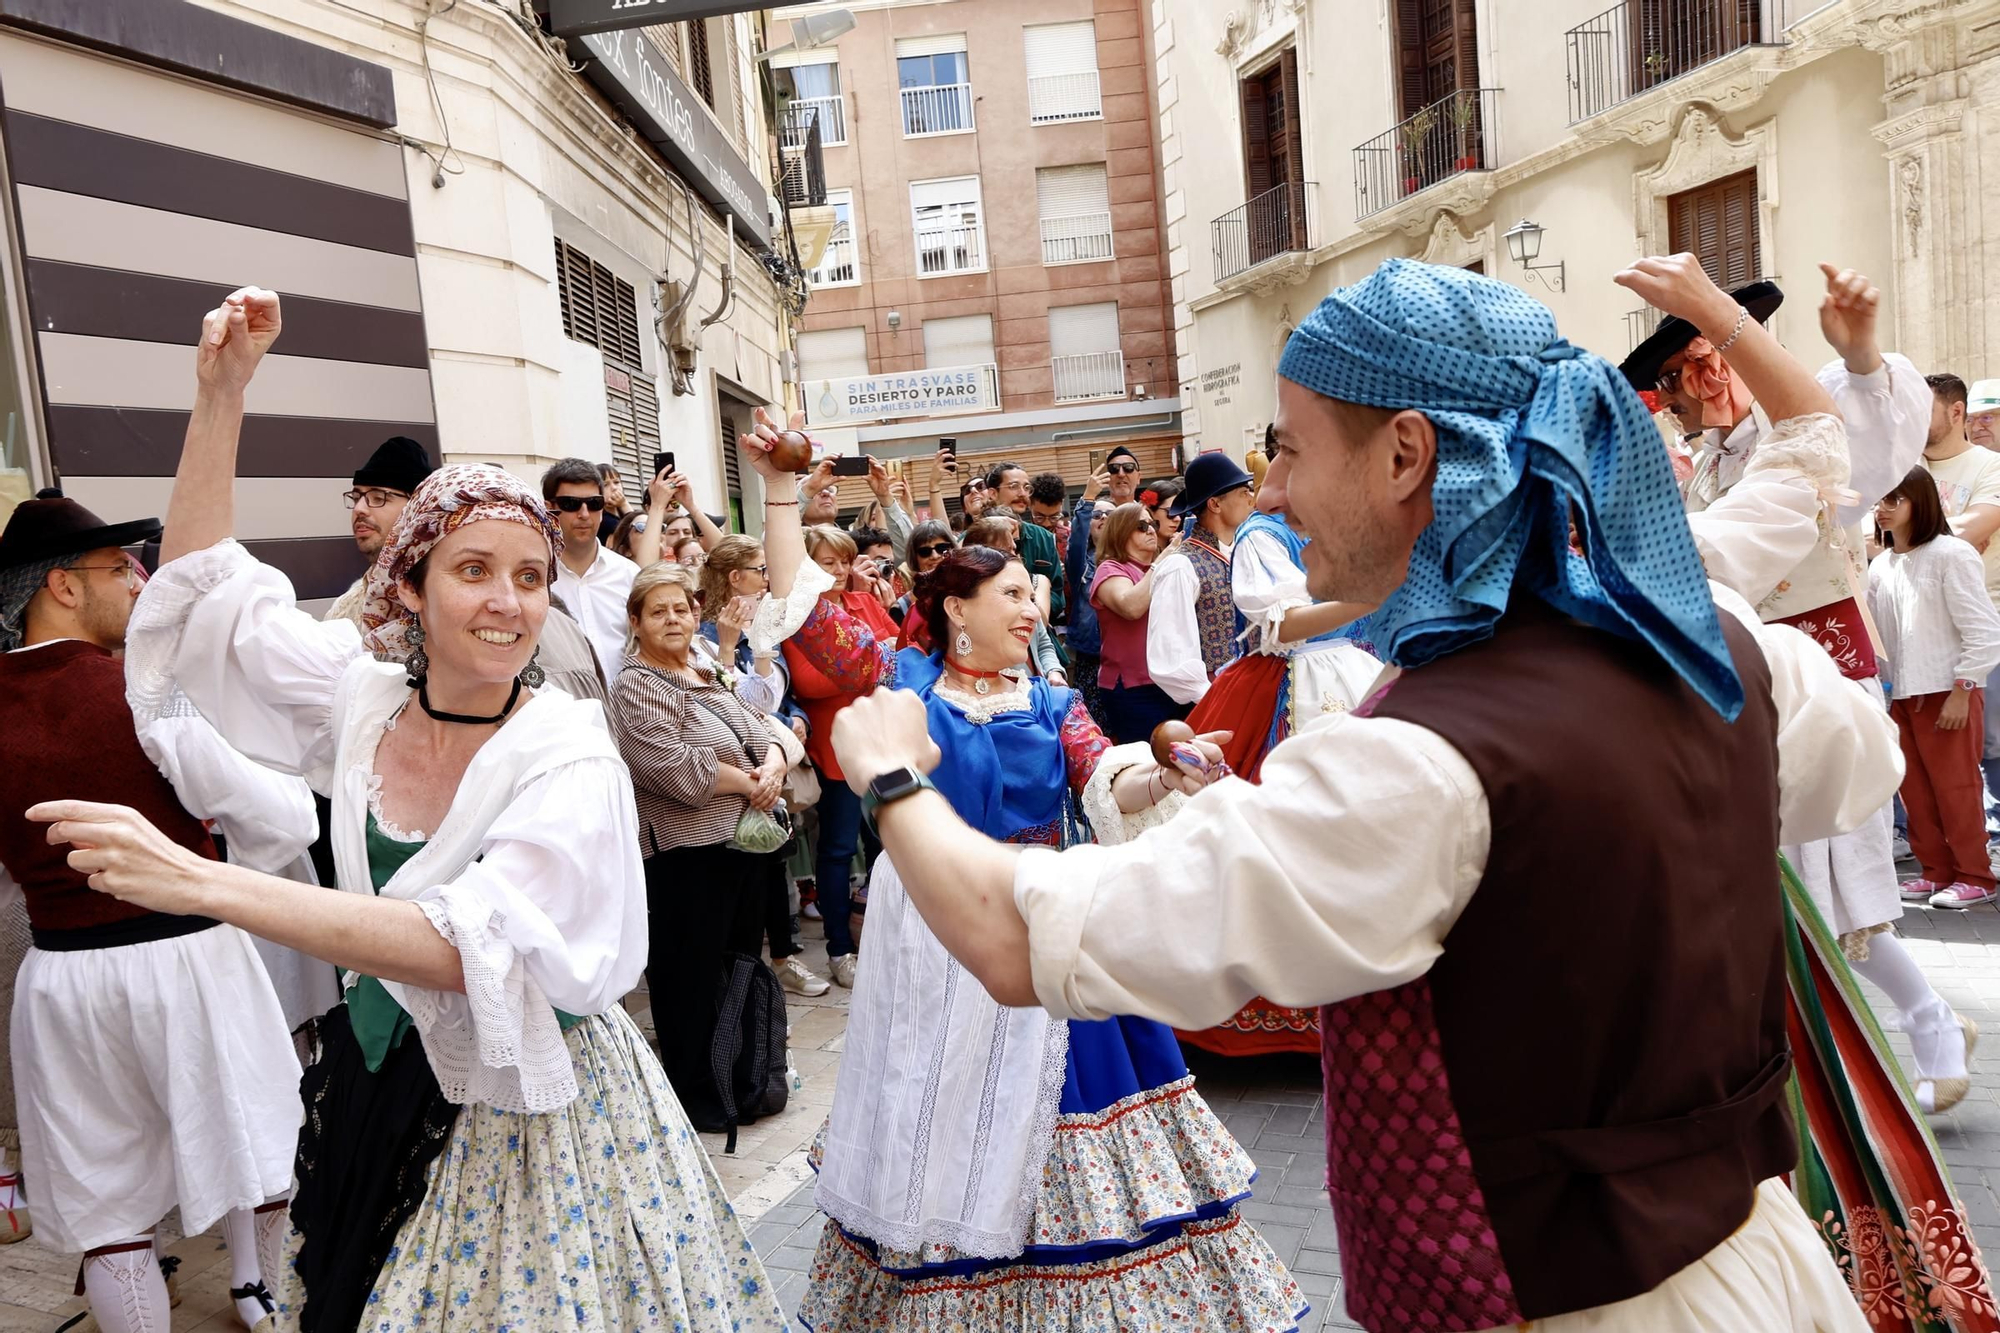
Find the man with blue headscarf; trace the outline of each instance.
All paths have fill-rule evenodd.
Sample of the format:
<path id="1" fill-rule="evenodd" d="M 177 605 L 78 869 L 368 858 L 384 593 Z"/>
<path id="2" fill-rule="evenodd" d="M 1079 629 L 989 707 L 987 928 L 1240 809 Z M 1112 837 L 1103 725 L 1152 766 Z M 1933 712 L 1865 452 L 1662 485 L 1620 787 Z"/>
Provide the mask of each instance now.
<path id="1" fill-rule="evenodd" d="M 1894 730 L 1882 712 L 1796 629 L 1762 626 L 1746 601 L 1707 582 L 1657 429 L 1612 365 L 1559 339 L 1551 313 L 1513 287 L 1465 272 L 1397 260 L 1327 298 L 1292 335 L 1281 361 L 1271 501 L 1305 537 L 1313 596 L 1380 605 L 1362 630 L 1400 672 L 1361 709 L 1303 729 L 1270 752 L 1258 788 L 1225 778 L 1162 826 L 1123 846 L 1023 852 L 984 843 L 921 785 L 934 753 L 915 699 L 878 694 L 845 712 L 834 741 L 930 927 L 998 999 L 1080 1017 L 1143 1013 L 1188 1029 L 1216 1022 L 1258 992 L 1283 1005 L 1323 1004 L 1328 1175 L 1351 1314 L 1367 1329 L 1451 1333 L 1534 1322 L 1545 1331 L 1844 1330 L 1866 1328 L 1817 1232 L 1779 1179 L 1797 1160 L 1782 1097 L 1788 1075 L 1781 900 L 1771 889 L 1776 845 L 1846 827 L 1876 808 L 1900 778 Z M 1737 314 L 1688 256 L 1642 260 L 1619 280 L 1722 338 Z M 1746 332 L 1735 364 L 1774 418 L 1829 414 L 1826 393 L 1759 328 Z"/>

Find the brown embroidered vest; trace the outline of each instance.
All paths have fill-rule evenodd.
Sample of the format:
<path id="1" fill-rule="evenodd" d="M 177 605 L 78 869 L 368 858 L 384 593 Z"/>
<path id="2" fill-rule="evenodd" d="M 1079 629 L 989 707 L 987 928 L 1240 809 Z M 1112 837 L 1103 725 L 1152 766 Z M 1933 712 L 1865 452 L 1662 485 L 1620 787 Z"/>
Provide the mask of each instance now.
<path id="1" fill-rule="evenodd" d="M 1347 1307 L 1368 1330 L 1456 1333 L 1607 1305 L 1648 1291 L 1725 1240 L 1750 1214 L 1756 1185 L 1793 1167 L 1797 1148 L 1781 1098 L 1788 1071 L 1777 840 L 1776 720 L 1767 665 L 1749 632 L 1725 615 L 1721 620 L 1748 698 L 1738 721 L 1728 725 L 1644 645 L 1582 626 L 1531 598 L 1504 618 L 1493 638 L 1401 676 L 1370 711 L 1434 731 L 1464 756 L 1482 783 L 1491 816 L 1491 846 L 1481 881 L 1425 978 L 1322 1010 L 1328 1178 L 1344 1262 Z"/>

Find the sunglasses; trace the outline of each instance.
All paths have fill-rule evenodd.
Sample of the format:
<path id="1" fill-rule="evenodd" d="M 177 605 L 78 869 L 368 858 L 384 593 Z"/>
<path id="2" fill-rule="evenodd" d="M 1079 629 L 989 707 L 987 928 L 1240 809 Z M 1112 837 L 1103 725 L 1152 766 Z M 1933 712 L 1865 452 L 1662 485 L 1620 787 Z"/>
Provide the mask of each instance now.
<path id="1" fill-rule="evenodd" d="M 1114 475 L 1135 474 L 1140 470 L 1136 464 L 1120 463 L 1107 466 L 1107 471 Z"/>
<path id="2" fill-rule="evenodd" d="M 948 553 L 953 547 L 951 543 L 944 542 L 922 545 L 916 548 L 916 554 L 920 557 L 926 557 Z"/>
<path id="3" fill-rule="evenodd" d="M 586 509 L 593 513 L 603 511 L 606 502 L 602 496 L 589 497 L 575 496 L 559 496 L 552 501 L 558 509 L 565 513 L 574 513 Z"/>
<path id="4" fill-rule="evenodd" d="M 1157 532 L 1159 529 L 1159 524 L 1151 520 L 1143 520 L 1137 525 L 1138 531 Z"/>

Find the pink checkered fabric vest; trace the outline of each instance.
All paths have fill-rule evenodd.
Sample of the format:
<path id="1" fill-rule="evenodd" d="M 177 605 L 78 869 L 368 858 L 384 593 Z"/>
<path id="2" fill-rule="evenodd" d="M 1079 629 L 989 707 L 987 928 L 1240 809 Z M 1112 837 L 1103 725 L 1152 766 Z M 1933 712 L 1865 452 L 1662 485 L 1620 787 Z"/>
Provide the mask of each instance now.
<path id="1" fill-rule="evenodd" d="M 1587 628 L 1534 601 L 1509 613 L 1491 639 L 1404 674 L 1361 711 L 1422 726 L 1449 741 L 1482 781 L 1492 834 L 1482 878 L 1425 977 L 1321 1010 L 1328 1180 L 1351 1315 L 1374 1333 L 1460 1333 L 1607 1305 L 1648 1291 L 1725 1240 L 1750 1214 L 1756 1185 L 1793 1167 L 1797 1151 L 1781 1096 L 1787 1078 L 1781 902 L 1776 873 L 1776 723 L 1767 667 L 1747 631 L 1721 617 L 1749 700 L 1735 724 L 1724 723 L 1644 645 Z"/>

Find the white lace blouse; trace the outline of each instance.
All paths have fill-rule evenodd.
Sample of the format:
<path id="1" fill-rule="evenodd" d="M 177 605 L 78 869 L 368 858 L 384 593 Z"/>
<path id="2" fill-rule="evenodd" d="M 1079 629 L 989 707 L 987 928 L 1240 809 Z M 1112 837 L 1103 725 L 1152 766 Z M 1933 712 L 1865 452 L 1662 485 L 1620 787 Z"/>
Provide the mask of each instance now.
<path id="1" fill-rule="evenodd" d="M 632 784 L 598 706 L 545 688 L 496 732 L 469 765 L 443 823 L 380 892 L 415 902 L 461 956 L 466 992 L 437 992 L 389 981 L 385 987 L 411 1015 L 442 1090 L 454 1102 L 539 1114 L 573 1101 L 579 1090 L 554 1010 L 587 1016 L 609 1010 L 636 984 L 646 961 L 646 910 Z M 126 643 L 127 695 L 143 728 L 179 688 L 235 749 L 272 768 L 301 775 L 333 801 L 332 837 L 340 888 L 370 893 L 364 829 L 377 742 L 409 694 L 401 667 L 374 662 L 349 621 L 319 622 L 297 608 L 289 581 L 229 540 L 163 565 L 136 603 Z"/>

